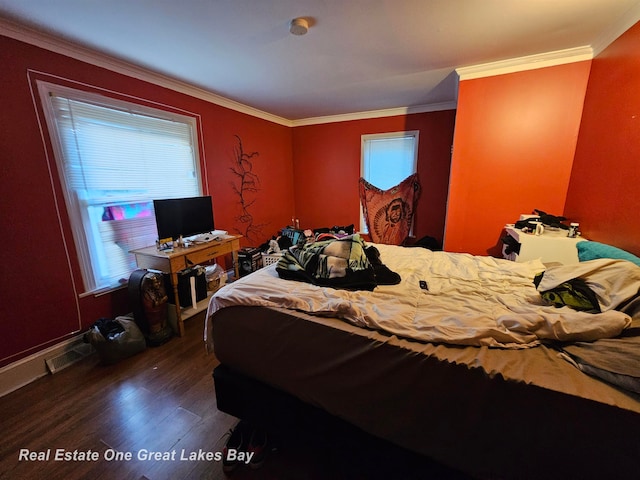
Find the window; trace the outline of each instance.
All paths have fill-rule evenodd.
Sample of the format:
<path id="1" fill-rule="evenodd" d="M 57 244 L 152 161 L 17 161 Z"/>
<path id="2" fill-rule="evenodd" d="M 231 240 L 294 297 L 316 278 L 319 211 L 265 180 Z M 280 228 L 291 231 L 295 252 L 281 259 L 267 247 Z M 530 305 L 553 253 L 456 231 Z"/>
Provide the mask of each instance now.
<path id="1" fill-rule="evenodd" d="M 362 135 L 361 158 L 361 175 L 364 179 L 382 190 L 387 190 L 417 171 L 417 158 L 419 131 L 408 131 L 380 134 Z M 366 222 L 361 211 L 361 231 L 367 232 Z"/>
<path id="2" fill-rule="evenodd" d="M 190 117 L 38 81 L 38 86 L 61 180 L 86 289 L 92 291 L 111 288 L 126 282 L 135 265 L 135 259 L 129 250 L 155 244 L 157 235 L 152 199 L 185 197 L 201 195 L 201 189 L 195 119 Z"/>

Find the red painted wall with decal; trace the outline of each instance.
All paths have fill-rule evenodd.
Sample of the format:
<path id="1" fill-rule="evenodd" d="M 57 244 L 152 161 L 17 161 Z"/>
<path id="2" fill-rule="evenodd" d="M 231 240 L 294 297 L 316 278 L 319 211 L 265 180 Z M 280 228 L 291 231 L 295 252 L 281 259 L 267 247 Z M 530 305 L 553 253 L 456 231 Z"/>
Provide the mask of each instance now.
<path id="1" fill-rule="evenodd" d="M 96 297 L 92 295 L 79 297 L 83 289 L 77 256 L 47 132 L 40 131 L 34 105 L 39 107 L 39 100 L 32 99 L 30 79 L 41 78 L 79 88 L 102 89 L 186 110 L 199 116 L 203 183 L 213 197 L 216 227 L 231 231 L 244 226 L 235 218 L 241 213 L 231 185 L 234 179 L 231 170 L 236 134 L 242 138 L 246 151 L 258 152 L 253 169 L 262 182 L 253 209 L 256 223 L 264 225 L 262 234 L 243 243 L 259 244 L 289 220 L 293 200 L 292 134 L 291 128 L 221 107 L 210 102 L 120 74 L 5 37 L 0 36 L 0 61 L 2 72 L 0 131 L 2 159 L 2 201 L 0 207 L 2 222 L 2 241 L 5 248 L 0 286 L 3 293 L 0 305 L 0 367 L 66 338 L 79 330 L 83 330 L 99 318 L 128 313 L 129 309 L 126 289 Z"/>
<path id="2" fill-rule="evenodd" d="M 584 111 L 568 193 L 565 214 L 581 224 L 585 237 L 617 246 L 640 256 L 640 47 L 640 22 L 624 34 L 594 59 L 585 100 Z"/>
<path id="3" fill-rule="evenodd" d="M 402 131 L 419 130 L 418 173 L 421 186 L 421 193 L 416 209 L 414 231 L 416 238 L 429 235 L 441 241 L 443 237 L 453 129 L 455 121 L 455 110 L 434 112 L 295 127 L 293 134 L 294 172 L 296 189 L 295 200 L 295 216 L 300 219 L 301 227 L 310 228 L 354 224 L 359 227 L 360 218 L 358 188 L 361 158 L 361 135 Z"/>
<path id="4" fill-rule="evenodd" d="M 563 214 L 590 66 L 590 60 L 575 63 L 483 78 L 460 81 L 446 226 L 445 249 L 449 251 L 500 255 L 499 237 L 505 223 L 515 223 L 521 213 L 530 213 L 535 208 L 557 215 Z"/>

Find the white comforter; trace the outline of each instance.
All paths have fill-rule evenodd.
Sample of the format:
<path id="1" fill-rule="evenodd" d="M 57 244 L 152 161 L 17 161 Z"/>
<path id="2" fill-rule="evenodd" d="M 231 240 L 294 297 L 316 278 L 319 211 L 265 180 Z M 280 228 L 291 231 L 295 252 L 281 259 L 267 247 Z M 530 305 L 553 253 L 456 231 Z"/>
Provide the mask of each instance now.
<path id="1" fill-rule="evenodd" d="M 382 262 L 403 277 L 399 285 L 377 287 L 373 292 L 338 290 L 279 278 L 274 265 L 260 270 L 220 289 L 210 300 L 205 329 L 205 340 L 211 348 L 212 315 L 219 309 L 235 305 L 281 307 L 319 315 L 338 317 L 359 326 L 380 330 L 403 337 L 428 342 L 510 348 L 523 348 L 537 346 L 542 338 L 566 341 L 586 341 L 616 336 L 630 324 L 631 317 L 609 308 L 598 314 L 578 312 L 566 307 L 558 308 L 544 304 L 533 283 L 534 276 L 546 268 L 539 260 L 521 263 L 487 257 L 432 251 L 421 248 L 405 248 L 377 244 Z M 428 290 L 419 288 L 421 279 L 427 282 Z M 640 284 L 639 274 L 635 288 Z"/>

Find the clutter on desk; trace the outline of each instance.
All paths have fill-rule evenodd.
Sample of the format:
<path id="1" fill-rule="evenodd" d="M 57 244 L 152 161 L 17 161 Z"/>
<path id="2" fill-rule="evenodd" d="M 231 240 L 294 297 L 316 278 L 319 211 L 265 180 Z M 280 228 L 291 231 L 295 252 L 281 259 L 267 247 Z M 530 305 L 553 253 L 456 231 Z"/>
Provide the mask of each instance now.
<path id="1" fill-rule="evenodd" d="M 568 237 L 573 238 L 580 236 L 579 225 L 580 224 L 576 222 L 572 222 L 570 225 L 569 230 Z"/>
<path id="2" fill-rule="evenodd" d="M 156 240 L 156 247 L 158 251 L 164 251 L 165 253 L 169 253 L 173 252 L 174 246 L 174 242 L 172 238 L 168 237 L 169 238 L 160 239 Z"/>
<path id="3" fill-rule="evenodd" d="M 514 224 L 515 228 L 522 230 L 525 233 L 529 233 L 537 235 L 542 235 L 548 226 L 551 230 L 567 230 L 567 236 L 573 238 L 580 236 L 579 223 L 571 221 L 570 225 L 566 225 L 567 217 L 550 214 L 541 210 L 534 209 L 532 214 L 525 214 L 521 215 L 519 220 Z"/>

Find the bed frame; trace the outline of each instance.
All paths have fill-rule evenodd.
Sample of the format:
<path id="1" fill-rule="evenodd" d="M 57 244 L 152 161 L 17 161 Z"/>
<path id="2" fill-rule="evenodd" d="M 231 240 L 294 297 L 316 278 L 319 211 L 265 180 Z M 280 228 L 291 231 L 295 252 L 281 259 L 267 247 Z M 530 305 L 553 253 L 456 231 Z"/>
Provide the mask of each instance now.
<path id="1" fill-rule="evenodd" d="M 435 438 L 437 446 L 432 452 L 418 452 L 454 469 L 464 472 L 473 478 L 490 479 L 602 479 L 631 478 L 640 471 L 640 414 L 529 385 L 505 381 L 498 377 L 492 379 L 478 371 L 450 365 L 437 373 L 450 378 L 448 391 L 434 392 L 431 402 L 424 408 L 432 410 L 432 423 L 425 425 L 424 435 Z M 225 365 L 220 365 L 213 372 L 218 410 L 275 430 L 316 423 L 344 428 L 345 423 L 317 407 L 304 403 L 295 396 L 240 373 Z"/>
<path id="2" fill-rule="evenodd" d="M 460 409 L 457 413 L 434 409 L 433 425 L 425 425 L 425 435 L 442 437 L 441 449 L 428 456 L 475 478 L 498 479 L 516 479 L 627 478 L 638 473 L 640 466 L 640 416 L 636 413 L 540 388 L 506 381 L 499 378 L 490 379 L 476 370 L 454 368 L 444 374 L 452 376 L 450 392 L 436 392 L 430 408 L 453 395 L 460 399 L 467 395 L 466 406 L 456 403 Z M 224 412 L 276 431 L 317 421 L 324 425 L 341 421 L 315 406 L 308 405 L 292 395 L 235 371 L 221 364 L 213 372 L 218 409 Z M 475 392 L 472 398 L 468 392 Z"/>
<path id="3" fill-rule="evenodd" d="M 277 450 L 289 450 L 294 455 L 307 447 L 316 452 L 322 452 L 322 462 L 327 462 L 327 454 L 335 468 L 344 478 L 375 479 L 404 478 L 408 479 L 431 478 L 441 480 L 470 480 L 469 475 L 405 449 L 383 439 L 373 436 L 345 421 L 329 414 L 321 409 L 303 402 L 294 396 L 251 378 L 238 373 L 224 365 L 218 365 L 213 372 L 218 409 L 267 430 L 271 439 L 271 448 Z"/>

